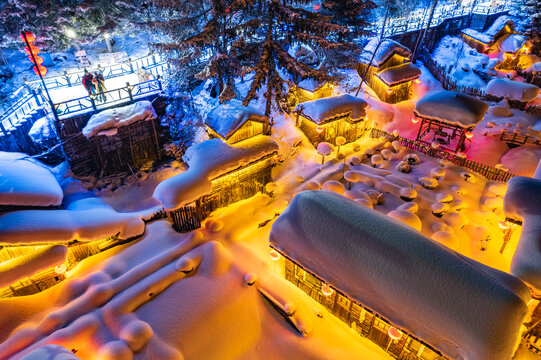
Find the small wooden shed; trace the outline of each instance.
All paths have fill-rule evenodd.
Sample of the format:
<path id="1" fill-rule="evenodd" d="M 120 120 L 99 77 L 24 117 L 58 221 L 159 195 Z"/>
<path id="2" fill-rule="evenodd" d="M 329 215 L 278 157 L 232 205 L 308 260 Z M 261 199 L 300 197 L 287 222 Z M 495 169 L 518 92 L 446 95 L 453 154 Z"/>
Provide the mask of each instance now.
<path id="1" fill-rule="evenodd" d="M 294 108 L 298 103 L 315 100 L 332 96 L 333 92 L 334 85 L 332 83 L 324 81 L 320 81 L 310 78 L 308 78 L 301 81 L 289 91 L 289 104 Z"/>
<path id="2" fill-rule="evenodd" d="M 334 143 L 338 136 L 345 137 L 348 143 L 354 141 L 363 135 L 367 128 L 366 115 L 366 111 L 368 104 L 363 99 L 347 94 L 339 96 L 320 99 L 306 102 L 298 104 L 294 111 L 296 118 L 296 126 L 300 128 L 310 141 L 313 144 L 317 146 L 320 142 L 327 142 Z"/>
<path id="3" fill-rule="evenodd" d="M 270 119 L 258 110 L 252 107 L 242 105 L 242 102 L 236 99 L 233 99 L 228 102 L 220 105 L 214 109 L 209 113 L 205 122 L 208 134 L 212 138 L 220 138 L 230 145 L 238 142 L 261 134 L 266 136 L 270 131 Z"/>
<path id="4" fill-rule="evenodd" d="M 442 90 L 428 93 L 416 103 L 414 111 L 414 117 L 412 120 L 415 124 L 420 120 L 421 122 L 416 140 L 430 145 L 434 142 L 439 143 L 441 148 L 453 152 L 464 151 L 466 139 L 470 141 L 473 135 L 472 132 L 476 124 L 482 120 L 489 107 L 486 103 L 476 98 L 459 92 Z"/>
<path id="5" fill-rule="evenodd" d="M 409 99 L 411 95 L 412 83 L 417 80 L 421 74 L 420 69 L 410 62 L 411 51 L 407 48 L 395 41 L 390 39 L 383 39 L 378 46 L 379 39 L 373 38 L 368 43 L 363 50 L 359 58 L 359 62 L 356 66 L 359 76 L 364 77 L 366 82 L 381 100 L 388 103 L 395 103 Z"/>
<path id="6" fill-rule="evenodd" d="M 161 203 L 176 231 L 189 231 L 200 227 L 203 220 L 213 211 L 219 208 L 250 197 L 259 192 L 265 192 L 265 185 L 272 180 L 271 171 L 277 160 L 278 146 L 270 137 L 260 135 L 229 145 L 219 138 L 210 139 L 192 146 L 187 150 L 183 158 L 189 166 L 187 171 L 162 181 L 156 188 L 153 197 Z"/>

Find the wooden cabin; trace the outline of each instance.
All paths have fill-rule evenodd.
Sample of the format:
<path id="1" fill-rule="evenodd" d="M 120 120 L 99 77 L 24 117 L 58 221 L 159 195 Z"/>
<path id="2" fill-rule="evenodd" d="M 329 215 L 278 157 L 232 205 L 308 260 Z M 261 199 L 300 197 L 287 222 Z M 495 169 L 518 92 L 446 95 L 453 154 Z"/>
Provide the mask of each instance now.
<path id="1" fill-rule="evenodd" d="M 269 237 L 271 259 L 277 263 L 279 271 L 288 280 L 325 307 L 327 311 L 345 323 L 360 336 L 371 340 L 394 358 L 413 360 L 474 359 L 508 360 L 513 356 L 519 332 L 529 311 L 527 303 L 532 298 L 526 285 L 512 276 L 469 259 L 426 237 L 418 231 L 390 217 L 331 191 L 304 191 L 296 195 L 288 206 L 274 222 Z"/>
<path id="2" fill-rule="evenodd" d="M 328 142 L 334 144 L 337 137 L 340 136 L 344 137 L 348 143 L 354 141 L 359 138 L 364 134 L 368 127 L 366 119 L 366 111 L 368 104 L 360 98 L 346 94 L 340 96 L 321 99 L 300 103 L 296 107 L 294 111 L 296 118 L 296 126 L 302 130 L 312 144 L 316 146 L 321 142 Z"/>
<path id="3" fill-rule="evenodd" d="M 411 97 L 412 85 L 418 79 L 421 74 L 420 69 L 410 62 L 411 51 L 394 40 L 384 38 L 378 46 L 379 39 L 374 38 L 367 43 L 359 58 L 359 61 L 356 67 L 360 77 L 365 77 L 365 81 L 381 100 L 388 103 L 396 103 L 402 101 L 407 100 Z"/>
<path id="4" fill-rule="evenodd" d="M 483 118 L 488 109 L 488 105 L 484 102 L 474 97 L 457 92 L 442 90 L 428 93 L 415 104 L 414 116 L 411 121 L 415 124 L 421 121 L 416 140 L 430 146 L 433 143 L 439 143 L 439 148 L 456 153 L 465 149 L 466 141 L 471 141 L 473 134 L 472 132 L 475 127 Z"/>
<path id="5" fill-rule="evenodd" d="M 311 78 L 308 78 L 301 81 L 289 91 L 289 103 L 293 108 L 299 103 L 315 100 L 333 96 L 333 90 L 334 86 L 332 83 L 319 81 Z"/>
<path id="6" fill-rule="evenodd" d="M 541 89 L 535 85 L 507 79 L 492 79 L 487 85 L 485 89 L 485 98 L 489 101 L 499 102 L 505 99 L 508 101 L 510 106 L 521 110 L 525 110 L 530 102 L 537 98 L 541 92 Z"/>
<path id="7" fill-rule="evenodd" d="M 208 115 L 205 124 L 210 138 L 219 138 L 223 140 L 228 144 L 233 144 L 246 139 L 259 135 L 268 135 L 271 127 L 269 118 L 258 110 L 252 107 L 242 105 L 241 101 L 233 99 L 228 102 L 220 105 L 211 111 Z"/>
<path id="8" fill-rule="evenodd" d="M 189 231 L 200 227 L 203 220 L 213 211 L 219 208 L 250 197 L 259 192 L 265 192 L 265 185 L 272 181 L 271 171 L 278 160 L 278 145 L 268 136 L 259 135 L 230 145 L 218 138 L 210 139 L 192 146 L 188 149 L 183 157 L 189 167 L 187 171 L 165 180 L 156 187 L 153 197 L 161 203 L 176 231 Z"/>

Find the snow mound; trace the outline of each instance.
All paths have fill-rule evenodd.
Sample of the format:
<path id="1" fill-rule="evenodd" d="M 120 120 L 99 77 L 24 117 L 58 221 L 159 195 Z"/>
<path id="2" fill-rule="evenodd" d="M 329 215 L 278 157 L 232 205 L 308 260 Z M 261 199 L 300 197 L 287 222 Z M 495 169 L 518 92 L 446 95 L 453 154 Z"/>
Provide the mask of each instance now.
<path id="1" fill-rule="evenodd" d="M 20 360 L 81 360 L 73 352 L 62 346 L 54 344 L 48 344 L 40 347 L 25 356 Z"/>
<path id="2" fill-rule="evenodd" d="M 536 98 L 540 93 L 541 89 L 534 85 L 511 80 L 507 79 L 492 79 L 488 84 L 486 88 L 485 92 L 496 97 L 502 97 L 509 100 L 513 100 L 523 102 L 528 102 Z"/>
<path id="3" fill-rule="evenodd" d="M 405 58 L 410 58 L 411 52 L 408 48 L 391 39 L 383 39 L 379 45 L 379 48 L 378 45 L 379 40 L 377 37 L 373 37 L 367 44 L 364 48 L 359 58 L 359 62 L 366 64 L 369 64 L 375 51 L 375 55 L 372 61 L 371 66 L 378 67 L 380 66 L 392 56 L 392 55 L 397 54 Z"/>
<path id="4" fill-rule="evenodd" d="M 415 65 L 410 62 L 400 65 L 387 68 L 375 75 L 382 80 L 386 85 L 391 86 L 408 81 L 416 79 L 421 75 L 420 69 Z"/>
<path id="5" fill-rule="evenodd" d="M 442 90 L 428 93 L 417 102 L 414 111 L 415 115 L 424 118 L 436 120 L 450 124 L 457 125 L 464 128 L 472 127 L 481 121 L 487 111 L 489 106 L 485 103 L 472 96 L 453 91 Z"/>
<path id="6" fill-rule="evenodd" d="M 63 197 L 63 193 L 61 188 L 55 177 L 46 166 L 22 153 L 16 153 L 0 152 L 0 206 L 41 206 L 45 207 L 52 206 L 57 206 L 61 204 Z"/>
<path id="7" fill-rule="evenodd" d="M 16 211 L 0 215 L 0 244 L 38 243 L 59 242 L 65 243 L 76 239 L 83 242 L 104 239 L 118 234 L 120 239 L 129 239 L 143 234 L 145 227 L 140 215 L 136 213 L 118 213 L 103 201 L 97 198 L 80 200 L 70 204 L 66 210 L 26 210 Z"/>
<path id="8" fill-rule="evenodd" d="M 31 276 L 38 272 L 55 266 L 63 263 L 66 259 L 68 248 L 63 245 L 52 245 L 39 248 L 33 252 L 11 259 L 0 264 L 0 288 L 5 287 L 23 278 Z"/>
<path id="9" fill-rule="evenodd" d="M 311 121 L 317 124 L 322 124 L 341 116 L 349 115 L 350 120 L 354 122 L 361 120 L 366 117 L 366 112 L 367 102 L 360 98 L 347 94 L 346 94 L 335 97 L 331 97 L 319 99 L 298 104 L 295 109 L 295 111 L 300 111 L 302 115 Z"/>
<path id="10" fill-rule="evenodd" d="M 501 41 L 499 45 L 500 49 L 501 52 L 514 54 L 518 51 L 523 47 L 527 40 L 528 39 L 524 36 L 520 35 L 508 35 Z"/>
<path id="11" fill-rule="evenodd" d="M 452 232 L 446 231 L 436 231 L 431 237 L 433 240 L 453 250 L 456 250 L 460 244 L 459 240 L 458 239 Z"/>
<path id="12" fill-rule="evenodd" d="M 421 231 L 422 225 L 422 223 L 419 217 L 415 214 L 407 210 L 400 209 L 396 209 L 388 213 L 387 215 L 413 228 L 418 231 Z"/>
<path id="13" fill-rule="evenodd" d="M 519 176 L 511 178 L 507 184 L 507 190 L 504 200 L 504 211 L 507 217 L 523 221 L 521 234 L 519 242 L 511 262 L 511 273 L 529 284 L 535 288 L 536 292 L 541 293 L 541 250 L 539 246 L 541 239 L 541 215 L 539 211 L 539 205 L 541 202 L 541 162 L 533 178 Z"/>
<path id="14" fill-rule="evenodd" d="M 233 99 L 228 102 L 220 105 L 211 111 L 207 116 L 205 124 L 223 138 L 227 139 L 239 128 L 248 121 L 253 121 L 265 123 L 269 123 L 269 118 L 255 108 L 248 106 L 243 106 L 241 100 Z"/>
<path id="15" fill-rule="evenodd" d="M 528 312 L 526 303 L 530 298 L 529 290 L 523 283 L 514 277 L 467 258 L 427 238 L 417 231 L 385 215 L 358 205 L 353 201 L 333 193 L 324 191 L 306 191 L 298 194 L 272 226 L 270 241 L 273 246 L 344 293 L 385 317 L 393 323 L 432 345 L 451 358 L 506 360 L 512 357 L 522 322 Z"/>
<path id="16" fill-rule="evenodd" d="M 122 107 L 105 110 L 92 116 L 82 131 L 83 135 L 88 138 L 89 138 L 103 131 L 112 130 L 125 126 L 140 120 L 151 120 L 157 118 L 157 115 L 154 110 L 150 101 L 144 100 Z"/>
<path id="17" fill-rule="evenodd" d="M 172 211 L 192 202 L 209 192 L 212 186 L 211 180 L 223 174 L 249 164 L 265 156 L 278 151 L 278 145 L 270 137 L 260 135 L 229 145 L 217 138 L 204 141 L 188 148 L 182 159 L 190 166 L 187 171 L 162 181 L 155 189 L 153 197 L 160 202 L 165 209 Z"/>
<path id="18" fill-rule="evenodd" d="M 28 134 L 33 141 L 38 144 L 43 142 L 43 140 L 48 139 L 55 138 L 57 135 L 51 118 L 46 116 L 37 120 L 29 131 Z"/>

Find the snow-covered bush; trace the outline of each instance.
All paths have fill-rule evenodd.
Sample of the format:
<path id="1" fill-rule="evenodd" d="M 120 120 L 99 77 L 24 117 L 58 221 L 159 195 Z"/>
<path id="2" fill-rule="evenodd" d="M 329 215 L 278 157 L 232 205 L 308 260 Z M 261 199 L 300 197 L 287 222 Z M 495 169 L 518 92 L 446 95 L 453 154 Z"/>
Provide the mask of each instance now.
<path id="1" fill-rule="evenodd" d="M 402 161 L 398 163 L 396 167 L 396 170 L 401 172 L 403 173 L 407 173 L 411 172 L 411 167 L 409 163 L 405 161 Z"/>
<path id="2" fill-rule="evenodd" d="M 318 144 L 317 149 L 318 153 L 322 156 L 322 165 L 324 162 L 325 156 L 328 156 L 333 151 L 333 147 L 330 143 L 324 142 L 322 142 Z"/>
<path id="3" fill-rule="evenodd" d="M 408 162 L 411 165 L 416 165 L 420 164 L 420 159 L 418 155 L 416 154 L 409 154 L 404 157 L 404 161 Z"/>

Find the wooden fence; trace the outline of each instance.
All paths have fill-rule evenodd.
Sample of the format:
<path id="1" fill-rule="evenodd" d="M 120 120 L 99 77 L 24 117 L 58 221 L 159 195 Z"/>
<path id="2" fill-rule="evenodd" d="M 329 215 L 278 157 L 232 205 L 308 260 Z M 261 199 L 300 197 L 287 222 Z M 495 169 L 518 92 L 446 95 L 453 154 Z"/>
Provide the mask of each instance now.
<path id="1" fill-rule="evenodd" d="M 206 195 L 187 205 L 169 213 L 169 217 L 175 230 L 181 232 L 190 231 L 199 228 L 202 222 L 212 211 L 250 197 L 260 192 L 265 193 L 265 185 L 272 180 L 271 175 L 271 171 L 274 164 L 274 158 L 275 152 L 255 162 L 214 179 L 210 194 Z M 251 168 L 243 175 L 241 170 Z M 227 177 L 229 181 L 220 181 Z M 237 179 L 230 179 L 233 175 Z"/>
<path id="2" fill-rule="evenodd" d="M 373 128 L 370 133 L 371 138 L 378 138 L 382 136 L 386 137 L 391 141 L 396 140 L 409 149 L 420 152 L 431 157 L 446 160 L 454 164 L 455 165 L 463 167 L 477 174 L 482 176 L 488 180 L 493 181 L 507 182 L 511 178 L 515 176 L 507 171 L 464 158 L 458 156 L 452 153 L 439 149 L 434 149 L 429 145 L 413 140 L 402 137 L 396 137 L 392 134 L 379 129 Z"/>

